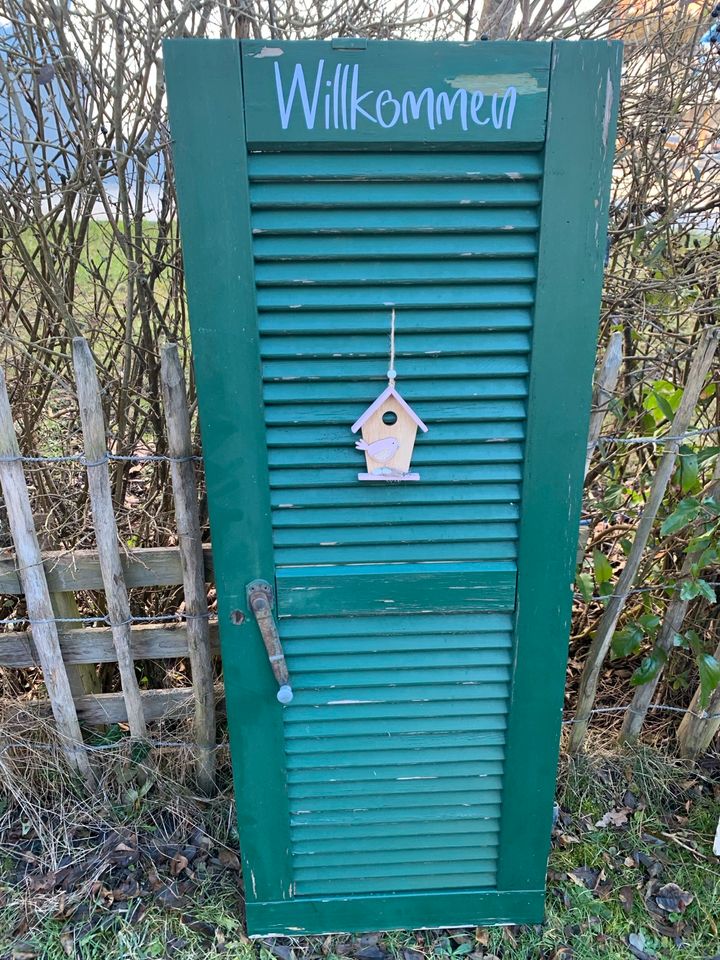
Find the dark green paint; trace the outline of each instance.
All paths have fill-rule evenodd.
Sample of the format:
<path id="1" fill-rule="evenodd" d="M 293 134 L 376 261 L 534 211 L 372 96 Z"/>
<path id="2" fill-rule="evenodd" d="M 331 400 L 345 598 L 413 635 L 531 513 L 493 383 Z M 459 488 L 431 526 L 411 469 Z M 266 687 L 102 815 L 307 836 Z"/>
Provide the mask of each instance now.
<path id="1" fill-rule="evenodd" d="M 263 43 L 191 40 L 166 43 L 166 64 L 208 484 L 249 931 L 257 934 L 529 922 L 541 920 L 590 382 L 604 248 L 620 57 L 619 45 L 602 43 L 413 44 L 404 42 Z M 525 74 L 511 131 L 444 122 L 428 132 L 411 125 L 309 131 L 297 114 L 285 133 L 278 126 L 273 63 L 314 67 L 322 57 L 334 77 L 361 64 L 363 89 L 420 89 L 436 78 L 481 77 L 486 90 Z M 422 481 L 398 485 L 362 484 L 349 426 L 384 387 L 389 304 L 398 307 L 397 362 L 402 393 L 431 427 L 417 439 L 413 461 Z M 283 710 L 255 623 L 231 624 L 230 612 L 245 609 L 245 585 L 257 577 L 276 582 L 278 623 L 297 697 Z"/>
<path id="2" fill-rule="evenodd" d="M 509 772 L 503 806 L 499 884 L 504 890 L 537 887 L 544 883 L 548 854 L 569 631 L 598 318 L 607 235 L 609 187 L 613 160 L 622 47 L 618 42 L 556 42 L 554 46 L 539 253 L 534 335 L 528 403 L 528 432 L 521 513 L 516 634 L 516 664 L 509 721 L 507 763 Z"/>
<path id="3" fill-rule="evenodd" d="M 333 567 L 317 568 L 312 574 L 301 568 L 285 568 L 277 579 L 279 609 L 281 616 L 348 616 L 386 612 L 393 608 L 405 612 L 433 612 L 450 608 L 457 611 L 511 610 L 514 606 L 516 573 L 511 563 L 475 564 L 465 563 L 461 566 L 450 564 L 408 564 L 381 567 L 372 573 L 353 572 L 358 568 L 350 566 L 342 568 L 340 575 Z M 396 547 L 388 551 L 388 560 L 402 554 L 402 548 Z M 427 548 L 420 547 L 417 552 L 420 558 L 427 553 Z M 366 556 L 371 552 L 367 545 L 363 549 Z"/>
<path id="4" fill-rule="evenodd" d="M 233 731 L 233 773 L 240 795 L 257 792 L 259 803 L 238 805 L 245 882 L 249 898 L 283 900 L 290 892 L 289 817 L 285 783 L 282 711 L 273 694 L 276 686 L 255 622 L 246 604 L 245 585 L 253 579 L 274 580 L 274 562 L 270 526 L 270 503 L 251 252 L 248 243 L 250 229 L 247 190 L 247 157 L 242 126 L 243 101 L 238 44 L 230 40 L 168 41 L 164 46 L 177 190 L 182 199 L 181 228 L 186 239 L 184 259 L 192 332 L 215 565 L 228 721 Z M 242 610 L 246 620 L 239 626 L 230 623 L 231 611 Z M 262 738 L 245 721 L 246 710 L 256 718 Z"/>
<path id="5" fill-rule="evenodd" d="M 421 893 L 373 897 L 365 896 L 297 900 L 290 903 L 258 903 L 246 905 L 248 928 L 261 929 L 269 933 L 311 934 L 337 930 L 368 930 L 368 920 L 373 928 L 390 929 L 398 926 L 398 919 L 408 929 L 428 927 L 459 927 L 476 925 L 479 916 L 484 924 L 534 923 L 543 914 L 544 886 L 536 891 L 500 892 L 477 889 L 448 893 Z"/>

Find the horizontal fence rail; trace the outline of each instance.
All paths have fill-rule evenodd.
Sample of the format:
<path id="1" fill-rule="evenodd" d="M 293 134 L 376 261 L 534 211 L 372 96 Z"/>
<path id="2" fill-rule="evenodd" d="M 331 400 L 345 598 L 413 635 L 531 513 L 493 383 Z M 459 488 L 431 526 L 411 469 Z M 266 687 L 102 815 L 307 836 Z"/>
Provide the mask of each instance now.
<path id="1" fill-rule="evenodd" d="M 86 340 L 76 336 L 72 344 L 84 453 L 52 457 L 24 456 L 18 448 L 5 381 L 0 377 L 0 474 L 3 496 L 16 549 L 15 556 L 0 556 L 0 595 L 24 597 L 28 615 L 0 618 L 0 669 L 42 668 L 48 700 L 32 699 L 15 704 L 10 711 L 27 723 L 54 716 L 65 757 L 92 788 L 94 776 L 82 729 L 127 723 L 131 740 L 152 744 L 147 724 L 192 717 L 198 787 L 211 794 L 215 783 L 216 714 L 222 707 L 222 689 L 214 681 L 213 658 L 219 654 L 216 621 L 207 604 L 207 586 L 214 578 L 210 546 L 202 544 L 195 465 L 202 459 L 191 450 L 190 418 L 183 371 L 174 344 L 163 348 L 161 381 L 169 455 L 120 456 L 109 451 L 95 362 Z M 119 543 L 108 464 L 115 460 L 139 463 L 169 462 L 177 525 L 177 546 L 124 550 Z M 77 463 L 86 473 L 97 549 L 41 553 L 23 468 L 42 463 Z M 135 661 L 189 659 L 192 685 L 141 690 Z M 182 587 L 184 609 L 152 617 L 131 614 L 129 589 Z M 81 615 L 76 594 L 87 591 L 101 593 L 106 613 Z M 97 672 L 102 664 L 114 664 L 121 681 L 121 692 L 102 692 Z"/>

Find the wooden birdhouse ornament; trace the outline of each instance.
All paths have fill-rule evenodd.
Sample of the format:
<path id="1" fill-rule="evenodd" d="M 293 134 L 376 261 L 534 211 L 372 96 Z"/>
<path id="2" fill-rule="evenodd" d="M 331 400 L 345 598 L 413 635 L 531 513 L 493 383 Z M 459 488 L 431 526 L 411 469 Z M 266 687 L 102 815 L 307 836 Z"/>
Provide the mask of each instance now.
<path id="1" fill-rule="evenodd" d="M 391 320 L 390 355 L 390 366 L 387 373 L 388 386 L 354 423 L 351 429 L 353 433 L 361 432 L 362 438 L 356 442 L 356 448 L 365 452 L 367 472 L 357 474 L 360 481 L 415 481 L 420 479 L 419 473 L 409 471 L 417 432 L 417 429 L 427 433 L 428 428 L 396 389 L 396 373 L 394 366 L 395 311 L 393 309 Z"/>

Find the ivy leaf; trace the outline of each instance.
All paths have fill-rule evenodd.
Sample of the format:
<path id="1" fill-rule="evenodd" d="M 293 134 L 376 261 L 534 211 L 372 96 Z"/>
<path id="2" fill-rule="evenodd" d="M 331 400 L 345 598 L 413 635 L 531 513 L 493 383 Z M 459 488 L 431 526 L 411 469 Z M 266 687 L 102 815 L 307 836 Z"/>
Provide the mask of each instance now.
<path id="1" fill-rule="evenodd" d="M 699 656 L 697 660 L 700 677 L 701 692 L 700 699 L 700 705 L 701 709 L 706 709 L 711 695 L 720 682 L 720 665 L 714 656 L 704 653 Z"/>
<path id="2" fill-rule="evenodd" d="M 693 629 L 688 629 L 685 634 L 685 637 L 691 649 L 696 656 L 702 655 L 703 649 L 702 641 L 697 631 Z"/>
<path id="3" fill-rule="evenodd" d="M 593 594 L 593 584 L 591 575 L 588 573 L 578 573 L 576 580 L 576 585 L 583 599 L 586 603 L 591 601 Z"/>
<path id="4" fill-rule="evenodd" d="M 639 666 L 634 672 L 631 677 L 630 682 L 632 686 L 638 686 L 646 683 L 655 678 L 662 667 L 667 660 L 667 652 L 657 647 L 650 656 L 644 658 Z"/>
<path id="5" fill-rule="evenodd" d="M 658 425 L 665 419 L 672 420 L 681 400 L 683 391 L 667 381 L 658 379 L 652 386 L 643 403 L 644 409 L 648 411 Z"/>
<path id="6" fill-rule="evenodd" d="M 684 582 L 681 588 L 680 595 L 682 600 L 689 601 L 701 595 L 706 598 L 709 602 L 714 603 L 716 599 L 715 591 L 709 583 L 703 579 L 692 579 Z"/>
<path id="7" fill-rule="evenodd" d="M 690 493 L 695 492 L 700 489 L 699 474 L 699 467 L 697 454 L 688 445 L 681 445 L 679 452 L 679 476 L 681 487 L 683 493 Z"/>
<path id="8" fill-rule="evenodd" d="M 661 533 L 664 537 L 680 530 L 697 517 L 701 508 L 700 502 L 696 499 L 691 497 L 687 497 L 679 503 L 675 510 L 670 515 L 666 517 L 661 526 Z"/>
<path id="9" fill-rule="evenodd" d="M 673 409 L 669 402 L 662 394 L 655 390 L 653 390 L 653 397 L 658 408 L 666 419 L 671 420 L 673 416 Z"/>
<path id="10" fill-rule="evenodd" d="M 630 624 L 620 630 L 614 633 L 611 647 L 613 659 L 628 656 L 638 652 L 644 640 L 644 635 L 642 630 L 638 624 Z"/>
<path id="11" fill-rule="evenodd" d="M 657 629 L 661 621 L 659 616 L 652 614 L 645 614 L 639 617 L 639 623 L 646 634 L 653 634 Z"/>
<path id="12" fill-rule="evenodd" d="M 593 560 L 595 577 L 599 586 L 612 580 L 613 573 L 611 565 L 605 555 L 600 550 L 596 549 L 593 552 Z"/>
<path id="13" fill-rule="evenodd" d="M 700 594 L 701 590 L 698 580 L 692 579 L 683 582 L 681 587 L 680 596 L 683 601 L 689 601 L 695 598 Z"/>
<path id="14" fill-rule="evenodd" d="M 713 543 L 713 539 L 717 532 L 716 528 L 712 528 L 695 537 L 691 538 L 687 545 L 687 550 L 688 554 L 697 554 L 712 548 Z M 709 560 L 706 562 L 712 562 Z"/>
<path id="15" fill-rule="evenodd" d="M 706 598 L 711 603 L 715 603 L 716 599 L 715 589 L 704 579 L 699 579 L 697 582 L 700 594 Z"/>

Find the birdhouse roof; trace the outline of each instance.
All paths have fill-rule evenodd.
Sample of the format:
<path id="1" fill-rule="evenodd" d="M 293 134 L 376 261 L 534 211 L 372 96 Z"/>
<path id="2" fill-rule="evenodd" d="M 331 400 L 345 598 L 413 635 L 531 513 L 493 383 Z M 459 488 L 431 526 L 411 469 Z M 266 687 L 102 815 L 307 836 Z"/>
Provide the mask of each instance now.
<path id="1" fill-rule="evenodd" d="M 385 402 L 388 398 L 393 397 L 423 432 L 427 432 L 428 428 L 422 420 L 418 417 L 410 406 L 401 396 L 394 386 L 390 384 L 365 411 L 352 426 L 351 431 L 355 434 L 363 425 Z"/>

